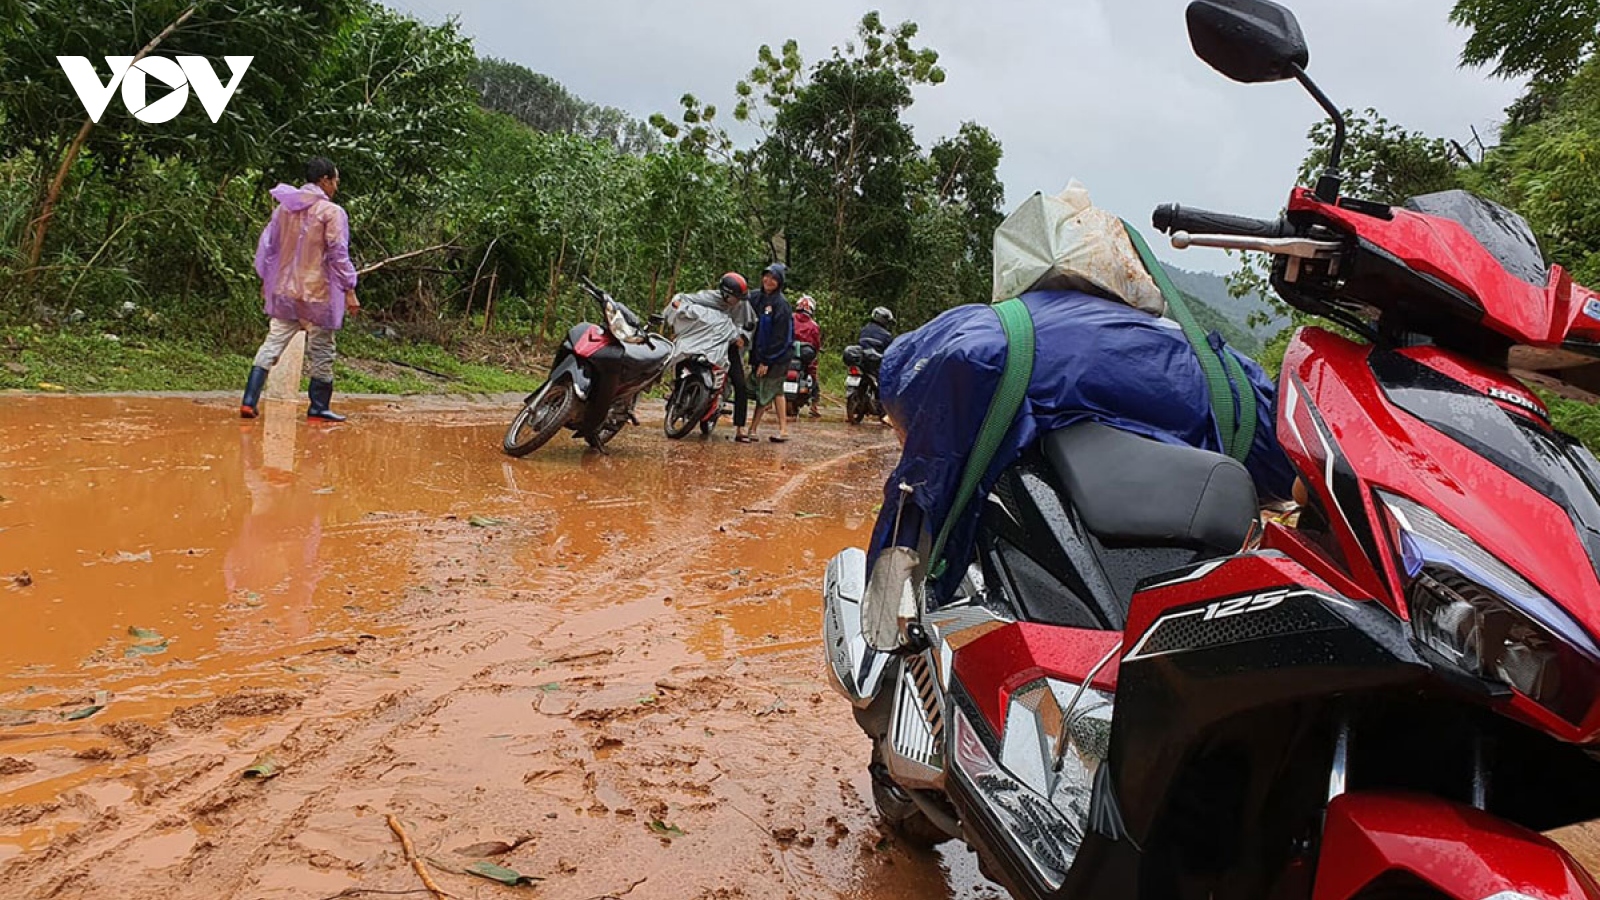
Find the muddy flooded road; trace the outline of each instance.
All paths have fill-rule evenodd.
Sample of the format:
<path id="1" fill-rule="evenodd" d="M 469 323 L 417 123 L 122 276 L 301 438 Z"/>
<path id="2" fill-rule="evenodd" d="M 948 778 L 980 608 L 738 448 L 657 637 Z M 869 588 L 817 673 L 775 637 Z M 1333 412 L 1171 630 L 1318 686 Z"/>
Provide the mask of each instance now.
<path id="1" fill-rule="evenodd" d="M 887 430 L 802 421 L 789 445 L 662 439 L 657 411 L 600 457 L 563 438 L 523 461 L 498 452 L 510 404 L 425 399 L 350 401 L 346 426 L 308 425 L 300 407 L 269 404 L 264 421 L 233 420 L 233 397 L 6 397 L 0 400 L 0 897 L 280 900 L 401 892 L 429 896 L 388 821 L 394 817 L 443 891 L 461 898 L 1002 898 L 954 843 L 929 856 L 893 841 L 875 825 L 864 767 L 866 742 L 824 679 L 819 646 L 819 584 L 827 559 L 844 546 L 865 544 L 895 447 Z M 484 859 L 540 880 L 513 889 L 462 871 Z M 1593 869 L 1600 861 L 1593 832 L 1575 828 L 1558 836 Z"/>
<path id="2" fill-rule="evenodd" d="M 257 423 L 232 419 L 232 397 L 8 397 L 0 408 L 0 811 L 0 880 L 5 898 L 325 898 L 348 890 L 423 891 L 388 820 L 395 816 L 438 885 L 455 897 L 528 896 L 461 870 L 483 858 L 535 878 L 540 898 L 1000 897 L 953 844 L 930 856 L 898 845 L 875 827 L 863 764 L 867 747 L 821 671 L 818 582 L 833 552 L 866 541 L 894 444 L 887 430 L 802 421 L 787 446 L 661 438 L 658 413 L 600 457 L 562 440 L 522 461 L 497 450 L 510 405 L 424 399 L 350 401 L 346 426 L 310 426 L 299 408 L 271 405 Z"/>

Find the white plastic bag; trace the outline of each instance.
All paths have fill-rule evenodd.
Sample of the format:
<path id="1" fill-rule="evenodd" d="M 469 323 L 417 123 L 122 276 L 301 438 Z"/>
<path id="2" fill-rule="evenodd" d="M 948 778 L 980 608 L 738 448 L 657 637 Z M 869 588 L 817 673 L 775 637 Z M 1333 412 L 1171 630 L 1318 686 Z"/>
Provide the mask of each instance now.
<path id="1" fill-rule="evenodd" d="M 891 546 L 880 552 L 873 565 L 862 601 L 862 633 L 868 645 L 879 651 L 890 652 L 904 644 L 904 626 L 918 617 L 921 599 L 919 591 L 922 573 L 919 555 L 908 547 Z"/>
<path id="2" fill-rule="evenodd" d="M 1074 178 L 1063 192 L 1055 197 L 1036 193 L 1009 215 L 994 235 L 993 301 L 999 302 L 1032 290 L 1073 289 L 1115 299 L 1157 316 L 1165 314 L 1165 302 L 1117 217 L 1092 205 L 1087 189 Z"/>

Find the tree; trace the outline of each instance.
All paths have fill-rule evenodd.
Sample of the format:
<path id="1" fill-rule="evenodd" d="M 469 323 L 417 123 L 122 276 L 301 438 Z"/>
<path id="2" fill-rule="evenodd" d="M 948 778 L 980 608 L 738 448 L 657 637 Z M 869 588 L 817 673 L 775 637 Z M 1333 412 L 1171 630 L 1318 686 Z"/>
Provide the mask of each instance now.
<path id="1" fill-rule="evenodd" d="M 1548 259 L 1564 264 L 1581 283 L 1600 284 L 1600 154 L 1595 151 L 1600 145 L 1600 57 L 1593 58 L 1574 76 L 1551 91 L 1547 112 L 1541 119 L 1512 130 L 1504 142 L 1485 156 L 1484 163 L 1468 173 L 1471 187 L 1512 207 L 1527 219 Z"/>
<path id="2" fill-rule="evenodd" d="M 611 142 L 622 152 L 645 156 L 658 148 L 660 142 L 655 130 L 649 125 L 634 119 L 619 109 L 594 105 L 574 96 L 556 80 L 517 64 L 493 58 L 479 60 L 471 78 L 485 108 L 509 115 L 531 128 L 550 133 L 567 133 Z"/>
<path id="3" fill-rule="evenodd" d="M 26 266 L 37 267 L 64 184 L 81 155 L 102 172 L 126 173 L 137 158 L 204 158 L 213 169 L 236 170 L 257 159 L 267 123 L 283 120 L 305 103 L 305 74 L 321 49 L 326 29 L 346 14 L 347 0 L 308 0 L 297 9 L 269 0 L 38 0 L 21 6 L 23 14 L 0 32 L 0 105 L 7 125 L 0 137 L 0 153 L 30 152 L 37 161 L 35 212 L 27 239 Z M 164 54 L 202 56 L 221 64 L 221 58 L 248 47 L 256 56 L 247 73 L 250 90 L 236 92 L 219 121 L 213 124 L 198 103 L 190 102 L 177 118 L 156 129 L 137 120 L 118 102 L 111 102 L 97 124 L 89 118 L 55 57 L 82 56 L 99 62 L 105 54 L 137 55 L 158 49 Z"/>
<path id="4" fill-rule="evenodd" d="M 1344 195 L 1394 204 L 1410 197 L 1459 187 L 1464 160 L 1446 139 L 1429 137 L 1389 122 L 1374 109 L 1369 108 L 1360 114 L 1346 109 L 1347 139 L 1339 168 L 1344 178 L 1342 190 Z M 1325 167 L 1333 136 L 1333 122 L 1325 120 L 1313 125 L 1307 136 L 1312 145 L 1300 167 L 1298 178 L 1300 184 L 1310 186 Z"/>
<path id="5" fill-rule="evenodd" d="M 1449 21 L 1472 30 L 1460 57 L 1465 65 L 1478 66 L 1493 63 L 1495 75 L 1509 78 L 1527 76 L 1539 83 L 1561 82 L 1571 75 L 1593 51 L 1600 36 L 1600 0 L 1456 0 Z"/>

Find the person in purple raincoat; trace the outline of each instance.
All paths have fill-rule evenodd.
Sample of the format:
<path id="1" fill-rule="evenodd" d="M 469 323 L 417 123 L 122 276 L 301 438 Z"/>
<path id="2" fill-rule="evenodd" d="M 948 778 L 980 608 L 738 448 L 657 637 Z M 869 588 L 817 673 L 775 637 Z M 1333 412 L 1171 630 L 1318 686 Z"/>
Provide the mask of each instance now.
<path id="1" fill-rule="evenodd" d="M 279 202 L 258 243 L 254 266 L 262 280 L 266 314 L 272 319 L 268 333 L 255 357 L 240 408 L 242 418 L 256 417 L 260 395 L 269 371 L 297 332 L 307 331 L 309 418 L 338 422 L 346 418 L 330 410 L 333 387 L 333 367 L 336 351 L 335 336 L 346 314 L 355 314 L 360 308 L 355 292 L 358 276 L 350 260 L 348 216 L 331 198 L 337 193 L 340 175 L 335 165 L 324 157 L 315 157 L 306 164 L 306 183 L 298 188 L 281 183 L 269 192 Z"/>

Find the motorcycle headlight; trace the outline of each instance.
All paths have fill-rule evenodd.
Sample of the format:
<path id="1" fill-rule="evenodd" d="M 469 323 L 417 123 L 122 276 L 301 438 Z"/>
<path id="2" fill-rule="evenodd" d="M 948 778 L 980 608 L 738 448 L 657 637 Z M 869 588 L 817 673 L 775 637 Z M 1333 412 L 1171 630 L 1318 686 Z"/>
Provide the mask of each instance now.
<path id="1" fill-rule="evenodd" d="M 618 340 L 629 342 L 636 342 L 640 339 L 635 328 L 628 322 L 621 309 L 615 302 L 607 301 L 604 309 L 607 328 Z"/>
<path id="2" fill-rule="evenodd" d="M 1392 531 L 1404 574 L 1409 580 L 1407 597 L 1415 639 L 1464 671 L 1484 680 L 1500 682 L 1574 724 L 1581 723 L 1593 706 L 1600 677 L 1600 646 L 1563 608 L 1478 544 L 1423 505 L 1381 491 L 1379 497 L 1391 517 Z"/>

